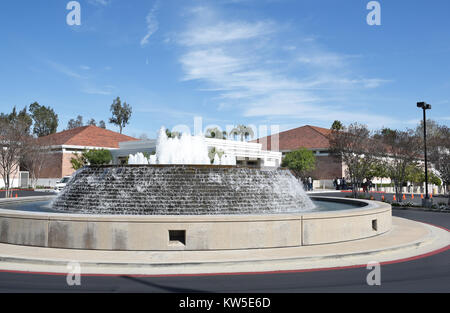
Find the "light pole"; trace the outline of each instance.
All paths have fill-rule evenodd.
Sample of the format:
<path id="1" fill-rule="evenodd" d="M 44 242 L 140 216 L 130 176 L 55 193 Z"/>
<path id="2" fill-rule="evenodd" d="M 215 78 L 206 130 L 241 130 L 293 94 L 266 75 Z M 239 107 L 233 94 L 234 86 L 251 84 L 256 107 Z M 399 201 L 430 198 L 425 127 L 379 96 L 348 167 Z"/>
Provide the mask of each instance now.
<path id="1" fill-rule="evenodd" d="M 418 102 L 416 107 L 424 109 L 423 110 L 423 119 L 424 139 L 424 149 L 425 169 L 425 191 L 426 195 L 424 199 L 422 201 L 422 205 L 425 207 L 429 207 L 431 206 L 431 202 L 428 191 L 428 169 L 427 154 L 426 125 L 426 110 L 430 110 L 431 109 L 431 105 L 426 103 L 427 102 Z"/>

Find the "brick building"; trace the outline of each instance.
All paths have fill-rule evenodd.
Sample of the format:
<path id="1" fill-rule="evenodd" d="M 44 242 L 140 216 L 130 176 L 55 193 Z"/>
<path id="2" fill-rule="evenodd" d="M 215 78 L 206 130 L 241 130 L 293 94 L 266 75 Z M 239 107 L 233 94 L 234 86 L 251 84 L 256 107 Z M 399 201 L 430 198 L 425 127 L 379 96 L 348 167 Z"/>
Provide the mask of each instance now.
<path id="1" fill-rule="evenodd" d="M 81 152 L 86 149 L 88 150 L 97 149 L 106 149 L 113 150 L 119 148 L 119 142 L 133 141 L 137 141 L 138 139 L 94 126 L 85 126 L 53 134 L 39 139 L 40 142 L 51 147 L 51 153 L 49 154 L 38 181 L 38 185 L 52 186 L 64 176 L 72 175 L 74 171 L 70 161 L 76 154 Z"/>
<path id="2" fill-rule="evenodd" d="M 262 144 L 264 150 L 271 150 L 283 152 L 283 156 L 288 152 L 304 148 L 308 149 L 314 152 L 317 159 L 316 170 L 310 174 L 315 180 L 315 187 L 323 187 L 324 185 L 328 188 L 333 187 L 332 182 L 336 177 L 341 177 L 345 176 L 345 165 L 329 154 L 330 145 L 328 137 L 331 133 L 332 130 L 314 126 L 307 125 L 305 126 L 282 132 L 278 134 L 258 139 L 255 141 Z"/>

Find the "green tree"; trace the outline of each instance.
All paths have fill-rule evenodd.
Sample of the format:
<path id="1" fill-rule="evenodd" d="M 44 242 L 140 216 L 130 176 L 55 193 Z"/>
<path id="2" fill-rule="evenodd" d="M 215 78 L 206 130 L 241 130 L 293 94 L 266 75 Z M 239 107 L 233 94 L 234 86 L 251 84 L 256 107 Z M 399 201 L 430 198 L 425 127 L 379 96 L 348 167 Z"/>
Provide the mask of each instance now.
<path id="1" fill-rule="evenodd" d="M 389 158 L 389 162 L 387 162 L 388 175 L 394 183 L 395 187 L 395 191 L 398 201 L 402 201 L 402 187 L 407 183 L 407 170 L 410 166 L 414 166 L 419 158 L 421 153 L 421 142 L 419 137 L 411 130 L 402 131 L 394 130 L 395 131 L 390 130 L 381 133 L 379 135 L 383 143 L 384 157 Z"/>
<path id="2" fill-rule="evenodd" d="M 58 116 L 52 108 L 39 105 L 36 101 L 30 105 L 29 109 L 31 113 L 31 117 L 34 121 L 33 132 L 36 136 L 41 137 L 56 133 L 58 126 Z"/>
<path id="3" fill-rule="evenodd" d="M 117 97 L 112 104 L 110 109 L 112 113 L 113 116 L 110 118 L 109 122 L 112 124 L 116 125 L 120 128 L 120 132 L 122 135 L 123 128 L 127 125 L 128 125 L 132 114 L 132 110 L 131 106 L 126 103 L 125 101 L 123 105 L 122 105 L 120 97 Z"/>
<path id="4" fill-rule="evenodd" d="M 428 171 L 428 175 L 429 181 L 430 183 L 436 185 L 436 186 L 440 186 L 442 185 L 442 181 L 435 173 Z"/>
<path id="5" fill-rule="evenodd" d="M 284 158 L 282 162 L 282 167 L 286 167 L 290 169 L 294 174 L 298 178 L 304 178 L 307 174 L 315 169 L 316 163 L 316 158 L 313 152 L 305 148 L 301 148 L 301 149 L 287 153 Z"/>
<path id="6" fill-rule="evenodd" d="M 84 167 L 87 163 L 87 161 L 85 157 L 85 152 L 86 154 L 87 150 L 84 150 L 83 153 L 75 154 L 74 153 L 74 157 L 72 157 L 70 161 L 74 170 L 78 170 Z"/>
<path id="7" fill-rule="evenodd" d="M 419 185 L 423 183 L 424 181 L 424 170 L 422 167 L 418 166 L 419 165 L 415 163 L 407 166 L 406 171 L 406 175 L 405 180 L 408 181 L 414 185 Z"/>
<path id="8" fill-rule="evenodd" d="M 95 120 L 96 119 L 91 118 L 87 123 L 87 125 L 93 126 L 97 126 L 97 124 Z"/>
<path id="9" fill-rule="evenodd" d="M 102 119 L 99 123 L 98 127 L 104 129 L 106 129 L 106 125 L 104 121 Z"/>
<path id="10" fill-rule="evenodd" d="M 353 197 L 357 197 L 358 191 L 365 178 L 367 178 L 374 166 L 378 161 L 379 152 L 381 149 L 380 144 L 378 140 L 374 140 L 370 131 L 367 126 L 356 123 L 354 123 L 340 131 L 333 130 L 330 136 L 330 150 L 332 154 L 339 162 L 343 162 L 346 166 L 346 175 L 350 180 L 352 184 Z"/>
<path id="11" fill-rule="evenodd" d="M 7 123 L 20 123 L 24 129 L 26 133 L 30 132 L 33 121 L 31 117 L 27 112 L 27 108 L 26 107 L 18 113 L 17 112 L 16 108 L 15 106 L 10 114 L 6 114 L 2 113 L 0 115 L 0 120 L 4 121 Z"/>
<path id="12" fill-rule="evenodd" d="M 331 128 L 332 130 L 339 131 L 344 129 L 344 127 L 342 123 L 338 120 L 335 120 L 332 125 Z"/>
<path id="13" fill-rule="evenodd" d="M 78 115 L 76 119 L 70 119 L 68 122 L 66 131 L 67 130 L 69 130 L 84 126 L 83 117 L 80 115 Z"/>
<path id="14" fill-rule="evenodd" d="M 386 161 L 378 159 L 377 159 L 374 164 L 370 167 L 369 172 L 367 176 L 367 178 L 372 180 L 372 179 L 376 177 L 381 179 L 381 185 L 382 183 L 382 179 L 388 177 L 387 165 Z"/>

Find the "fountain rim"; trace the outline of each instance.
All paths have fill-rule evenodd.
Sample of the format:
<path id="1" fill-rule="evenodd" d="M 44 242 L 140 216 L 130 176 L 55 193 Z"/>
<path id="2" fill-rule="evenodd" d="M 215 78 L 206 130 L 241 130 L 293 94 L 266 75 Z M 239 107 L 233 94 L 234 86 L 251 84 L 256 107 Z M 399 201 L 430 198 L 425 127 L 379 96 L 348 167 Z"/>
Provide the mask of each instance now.
<path id="1" fill-rule="evenodd" d="M 202 251 L 239 250 L 295 247 L 342 242 L 372 237 L 386 232 L 391 229 L 392 208 L 389 204 L 367 200 L 368 206 L 351 210 L 273 215 L 206 215 L 190 216 L 94 215 L 81 215 L 15 211 L 0 209 L 0 226 L 2 230 L 1 243 L 16 245 L 64 249 L 74 249 L 108 251 Z M 170 231 L 184 231 L 184 241 L 171 240 Z M 367 202 L 360 200 L 354 200 L 360 202 Z M 153 238 L 147 240 L 142 238 Z"/>
<path id="2" fill-rule="evenodd" d="M 82 168 L 140 168 L 144 167 L 153 168 L 188 168 L 211 169 L 248 169 L 264 171 L 273 170 L 279 170 L 290 171 L 290 168 L 280 167 L 276 168 L 268 167 L 263 168 L 259 167 L 244 166 L 236 165 L 216 165 L 210 164 L 212 165 L 196 164 L 122 164 L 124 165 L 116 164 L 110 164 L 106 165 L 87 165 Z"/>
<path id="3" fill-rule="evenodd" d="M 333 211 L 321 211 L 319 212 L 309 211 L 290 213 L 252 214 L 227 214 L 205 215 L 145 215 L 83 214 L 72 213 L 32 212 L 3 209 L 2 204 L 33 202 L 47 201 L 55 198 L 55 196 L 41 196 L 39 197 L 29 197 L 35 199 L 9 199 L 5 201 L 0 201 L 0 214 L 4 216 L 15 217 L 23 217 L 52 220 L 93 221 L 128 221 L 132 222 L 147 221 L 160 222 L 164 221 L 179 222 L 199 222 L 207 220 L 209 221 L 213 220 L 220 221 L 226 220 L 231 221 L 253 221 L 276 220 L 286 220 L 294 218 L 305 219 L 347 217 L 371 214 L 384 212 L 392 208 L 386 203 L 375 201 L 359 199 L 347 199 L 332 197 L 315 196 L 309 197 L 313 200 L 348 203 L 356 203 L 365 204 L 362 206 L 343 210 Z"/>

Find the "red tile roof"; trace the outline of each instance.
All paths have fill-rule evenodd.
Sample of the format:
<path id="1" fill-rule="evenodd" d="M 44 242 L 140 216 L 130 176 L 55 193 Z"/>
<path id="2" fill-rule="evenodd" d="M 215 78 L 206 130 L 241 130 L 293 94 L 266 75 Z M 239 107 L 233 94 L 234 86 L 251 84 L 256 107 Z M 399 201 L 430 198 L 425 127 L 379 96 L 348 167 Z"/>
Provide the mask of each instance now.
<path id="1" fill-rule="evenodd" d="M 297 128 L 279 133 L 279 151 L 285 151 L 296 150 L 301 148 L 314 149 L 329 149 L 329 141 L 328 137 L 331 133 L 332 130 L 314 126 L 307 125 L 302 127 Z M 258 139 L 253 142 L 263 143 L 263 150 L 271 150 L 271 142 L 274 135 Z M 265 144 L 267 141 L 267 145 Z"/>
<path id="2" fill-rule="evenodd" d="M 39 138 L 39 142 L 49 145 L 69 145 L 87 147 L 119 148 L 119 142 L 134 141 L 138 141 L 139 139 L 120 134 L 119 133 L 93 126 L 83 126 L 85 127 L 80 127 Z"/>

